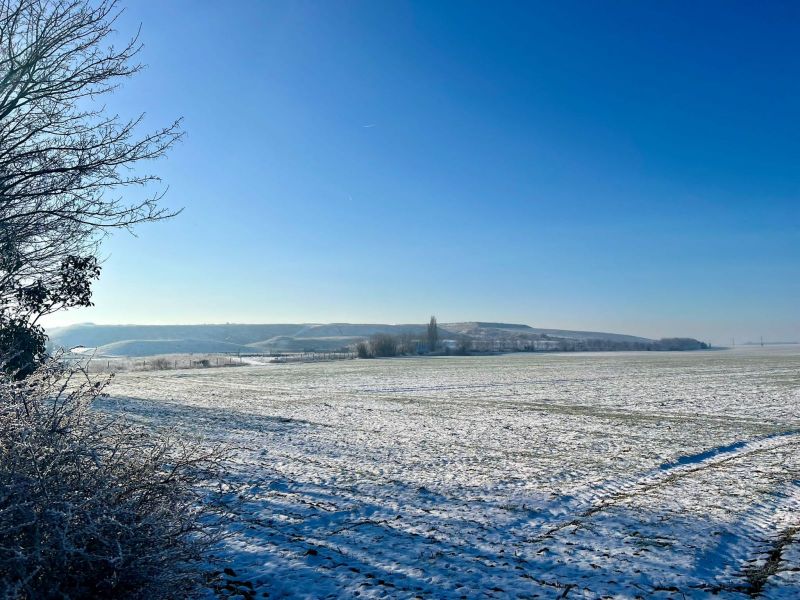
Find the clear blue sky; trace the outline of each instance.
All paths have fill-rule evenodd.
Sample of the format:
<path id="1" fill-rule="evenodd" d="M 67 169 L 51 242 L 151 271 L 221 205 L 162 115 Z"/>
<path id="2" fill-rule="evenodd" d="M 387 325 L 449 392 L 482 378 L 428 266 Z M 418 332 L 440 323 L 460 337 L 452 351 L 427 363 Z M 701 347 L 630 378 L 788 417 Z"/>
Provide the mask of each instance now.
<path id="1" fill-rule="evenodd" d="M 187 137 L 167 160 L 153 166 L 170 186 L 167 205 L 186 208 L 179 218 L 113 236 L 103 245 L 107 259 L 92 309 L 68 312 L 49 322 L 148 323 L 243 322 L 421 322 L 434 313 L 442 320 L 499 320 L 542 326 L 620 331 L 648 336 L 687 335 L 715 341 L 800 338 L 800 4 L 794 2 L 512 2 L 127 2 L 119 30 L 131 34 L 141 22 L 147 69 L 106 102 L 124 115 L 144 110 L 152 127 L 183 115 Z"/>

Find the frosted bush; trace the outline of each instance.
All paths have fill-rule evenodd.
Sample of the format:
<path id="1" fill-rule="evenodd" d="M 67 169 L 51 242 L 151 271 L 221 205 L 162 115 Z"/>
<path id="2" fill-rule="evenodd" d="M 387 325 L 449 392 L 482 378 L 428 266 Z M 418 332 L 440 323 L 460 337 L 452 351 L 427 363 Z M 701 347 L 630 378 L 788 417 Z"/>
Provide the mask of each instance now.
<path id="1" fill-rule="evenodd" d="M 104 382 L 93 382 L 81 371 L 71 370 L 52 360 L 21 382 L 0 375 L 0 598 L 177 598 L 190 596 L 202 581 L 206 552 L 217 539 L 222 506 L 208 484 L 220 475 L 224 453 L 218 449 L 207 450 L 169 433 L 146 430 L 93 409 L 92 402 L 103 394 Z"/>

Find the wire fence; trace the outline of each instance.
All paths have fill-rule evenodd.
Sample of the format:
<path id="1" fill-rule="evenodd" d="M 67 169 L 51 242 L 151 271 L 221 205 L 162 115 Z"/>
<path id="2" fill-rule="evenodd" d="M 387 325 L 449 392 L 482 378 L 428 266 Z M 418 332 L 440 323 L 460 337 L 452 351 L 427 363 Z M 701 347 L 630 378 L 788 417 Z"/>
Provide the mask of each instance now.
<path id="1" fill-rule="evenodd" d="M 101 373 L 136 371 L 156 371 L 190 369 L 221 368 L 252 366 L 274 364 L 317 362 L 356 359 L 356 353 L 349 352 L 320 352 L 232 354 L 228 353 L 186 354 L 177 354 L 141 357 L 120 357 L 98 356 L 74 353 L 65 355 L 63 359 L 81 366 L 90 372 Z"/>

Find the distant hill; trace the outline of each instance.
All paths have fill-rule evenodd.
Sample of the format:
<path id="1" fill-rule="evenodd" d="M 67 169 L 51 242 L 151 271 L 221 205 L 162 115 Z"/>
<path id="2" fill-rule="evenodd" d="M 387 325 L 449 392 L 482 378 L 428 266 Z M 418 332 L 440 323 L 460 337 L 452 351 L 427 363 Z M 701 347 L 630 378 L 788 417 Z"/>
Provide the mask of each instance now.
<path id="1" fill-rule="evenodd" d="M 355 344 L 365 339 L 365 336 L 304 337 L 279 336 L 261 342 L 250 344 L 247 349 L 252 352 L 307 352 L 311 351 L 322 352 L 336 351 Z"/>
<path id="2" fill-rule="evenodd" d="M 68 348 L 80 345 L 88 347 L 99 347 L 116 342 L 142 340 L 154 341 L 161 340 L 211 340 L 234 344 L 245 345 L 262 341 L 277 336 L 293 336 L 308 325 L 302 324 L 237 324 L 185 325 L 98 325 L 87 323 L 48 330 L 53 346 Z"/>
<path id="3" fill-rule="evenodd" d="M 409 335 L 424 339 L 426 324 L 359 324 L 341 323 L 319 324 L 217 324 L 195 325 L 98 325 L 87 323 L 49 330 L 51 348 L 68 348 L 79 346 L 96 348 L 96 354 L 110 356 L 149 356 L 160 354 L 182 353 L 331 351 L 349 347 L 375 334 Z M 440 324 L 440 340 L 470 339 L 492 348 L 504 347 L 525 348 L 532 342 L 544 347 L 574 349 L 693 349 L 699 346 L 697 340 L 677 339 L 659 341 L 623 334 L 538 328 L 518 324 L 474 321 Z"/>
<path id="4" fill-rule="evenodd" d="M 248 346 L 212 340 L 192 339 L 183 339 L 181 340 L 128 340 L 115 342 L 98 347 L 96 353 L 101 356 L 151 356 L 165 354 L 201 353 L 231 353 L 250 352 L 254 350 Z"/>
<path id="5" fill-rule="evenodd" d="M 548 336 L 557 338 L 581 340 L 592 339 L 620 342 L 647 343 L 655 341 L 647 338 L 622 334 L 599 332 L 536 328 L 521 324 L 514 324 L 483 322 L 467 322 L 463 323 L 451 323 L 443 324 L 442 327 L 452 332 L 464 335 L 486 337 L 498 337 L 510 335 L 515 336 Z"/>
<path id="6" fill-rule="evenodd" d="M 358 337 L 365 338 L 378 333 L 398 334 L 407 333 L 418 335 L 422 335 L 426 330 L 427 325 L 416 325 L 412 324 L 406 325 L 369 324 L 330 323 L 332 324 L 320 324 L 308 325 L 303 328 L 293 335 L 296 337 L 309 338 Z"/>

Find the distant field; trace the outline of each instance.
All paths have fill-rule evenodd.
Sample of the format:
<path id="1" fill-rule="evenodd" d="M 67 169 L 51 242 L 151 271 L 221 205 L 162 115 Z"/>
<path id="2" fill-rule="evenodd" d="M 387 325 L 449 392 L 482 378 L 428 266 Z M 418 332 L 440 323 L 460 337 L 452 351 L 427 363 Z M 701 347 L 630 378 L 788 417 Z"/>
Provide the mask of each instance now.
<path id="1" fill-rule="evenodd" d="M 143 357 L 95 356 L 89 353 L 85 355 L 74 354 L 66 355 L 66 359 L 85 368 L 92 373 L 101 373 L 182 369 L 239 366 L 246 364 L 242 359 L 234 354 L 205 353 L 167 354 Z"/>
<path id="2" fill-rule="evenodd" d="M 254 493 L 238 529 L 223 550 L 240 578 L 271 597 L 524 598 L 578 597 L 743 598 L 760 591 L 766 597 L 800 597 L 799 557 L 794 528 L 800 526 L 800 351 L 793 347 L 694 353 L 521 354 L 483 357 L 372 360 L 124 373 L 116 378 L 106 407 L 157 423 L 173 424 L 206 436 L 246 444 L 235 467 Z"/>
<path id="3" fill-rule="evenodd" d="M 131 371 L 154 371 L 196 369 L 223 367 L 237 367 L 278 363 L 318 362 L 336 360 L 345 360 L 354 358 L 356 354 L 349 352 L 283 353 L 275 355 L 268 354 L 192 353 L 166 354 L 142 357 L 120 356 L 101 356 L 88 352 L 84 354 L 71 353 L 64 356 L 64 360 L 80 365 L 91 373 L 119 373 Z"/>

